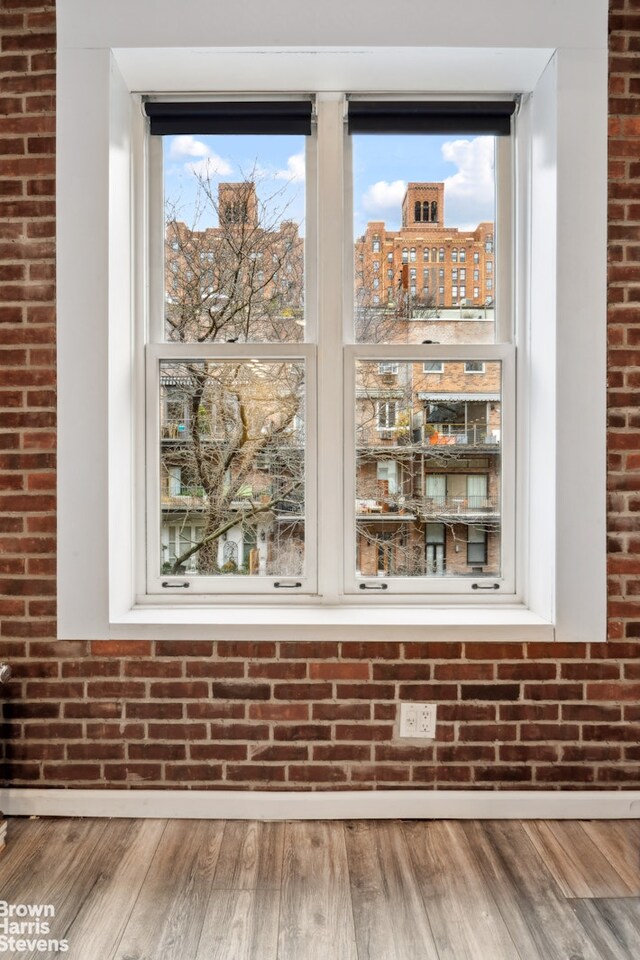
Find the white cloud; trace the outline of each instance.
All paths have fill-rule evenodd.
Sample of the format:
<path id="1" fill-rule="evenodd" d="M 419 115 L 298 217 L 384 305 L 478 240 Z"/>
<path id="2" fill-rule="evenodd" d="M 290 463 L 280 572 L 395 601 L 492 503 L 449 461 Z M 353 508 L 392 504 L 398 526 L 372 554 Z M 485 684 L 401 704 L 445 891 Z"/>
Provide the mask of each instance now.
<path id="1" fill-rule="evenodd" d="M 194 175 L 200 179 L 206 179 L 218 175 L 228 175 L 232 173 L 232 168 L 228 162 L 213 153 L 210 153 L 202 159 L 192 162 L 185 163 L 185 168 Z"/>
<path id="2" fill-rule="evenodd" d="M 382 215 L 391 209 L 395 211 L 399 210 L 408 184 L 402 180 L 398 180 L 391 182 L 381 180 L 370 186 L 363 196 L 363 206 L 369 213 Z"/>
<path id="3" fill-rule="evenodd" d="M 445 219 L 447 224 L 465 229 L 474 229 L 479 222 L 494 220 L 494 208 L 495 179 L 494 170 L 494 139 L 490 137 L 477 137 L 473 139 L 461 139 L 445 142 L 442 147 L 443 159 L 458 167 L 457 172 L 445 179 Z"/>
<path id="4" fill-rule="evenodd" d="M 174 159 L 186 157 L 205 157 L 209 155 L 211 151 L 205 143 L 197 139 L 192 135 L 179 135 L 172 138 L 170 149 L 170 158 Z"/>
<path id="5" fill-rule="evenodd" d="M 184 161 L 184 169 L 199 178 L 207 178 L 217 175 L 228 175 L 232 173 L 232 167 L 228 162 L 213 152 L 207 144 L 192 135 L 177 135 L 172 140 L 169 153 L 171 159 Z M 190 160 L 185 158 L 199 158 Z"/>
<path id="6" fill-rule="evenodd" d="M 302 153 L 290 156 L 287 161 L 287 169 L 278 170 L 275 175 L 276 179 L 286 180 L 290 182 L 304 182 L 305 178 L 305 163 L 304 154 Z"/>

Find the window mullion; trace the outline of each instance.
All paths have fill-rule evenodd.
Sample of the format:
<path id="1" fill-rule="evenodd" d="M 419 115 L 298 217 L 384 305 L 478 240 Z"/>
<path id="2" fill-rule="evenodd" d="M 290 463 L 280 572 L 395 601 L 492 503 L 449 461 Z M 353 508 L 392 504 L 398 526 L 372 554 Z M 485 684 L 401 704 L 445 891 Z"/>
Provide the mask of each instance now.
<path id="1" fill-rule="evenodd" d="M 344 122 L 344 95 L 322 94 L 317 99 L 318 129 L 318 212 L 319 328 L 318 369 L 318 479 L 319 501 L 318 527 L 319 563 L 319 591 L 325 603 L 336 603 L 341 592 L 342 575 L 340 551 L 335 547 L 342 543 L 342 478 L 339 453 L 343 442 L 343 416 L 341 375 L 343 290 L 344 280 Z"/>

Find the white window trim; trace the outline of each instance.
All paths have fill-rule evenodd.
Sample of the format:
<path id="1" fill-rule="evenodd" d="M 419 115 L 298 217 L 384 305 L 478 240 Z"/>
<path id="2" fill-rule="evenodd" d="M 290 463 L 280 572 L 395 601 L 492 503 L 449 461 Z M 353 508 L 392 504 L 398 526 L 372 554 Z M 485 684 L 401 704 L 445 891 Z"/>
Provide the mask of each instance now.
<path id="1" fill-rule="evenodd" d="M 484 1 L 461 16 L 455 1 L 430 22 L 424 45 L 402 17 L 388 21 L 381 0 L 354 3 L 347 22 L 340 0 L 327 0 L 312 36 L 308 9 L 279 0 L 281 16 L 257 0 L 246 0 L 244 15 L 224 25 L 206 0 L 185 0 L 179 10 L 168 0 L 119 0 L 88 6 L 84 0 L 59 0 L 58 113 L 59 521 L 58 573 L 60 638 L 211 637 L 293 636 L 303 638 L 342 638 L 411 638 L 604 640 L 606 636 L 605 523 L 605 392 L 607 3 L 603 0 Z M 529 205 L 517 218 L 516 265 L 529 279 L 518 287 L 518 383 L 528 388 L 529 404 L 518 403 L 518 435 L 527 438 L 518 496 L 520 560 L 526 586 L 522 604 L 475 607 L 461 605 L 337 608 L 329 596 L 321 608 L 310 604 L 248 609 L 235 606 L 143 607 L 135 601 L 135 555 L 127 533 L 134 525 L 134 489 L 143 480 L 131 454 L 139 442 L 132 419 L 134 381 L 131 373 L 142 362 L 133 334 L 133 315 L 145 307 L 146 291 L 133 283 L 131 263 L 146 258 L 145 239 L 133 226 L 145 221 L 145 197 L 130 193 L 134 169 L 141 164 L 142 120 L 132 91 L 256 90 L 265 75 L 276 89 L 314 91 L 319 76 L 326 84 L 363 92 L 379 89 L 381 75 L 392 94 L 424 89 L 424 64 L 429 63 L 429 94 L 525 92 L 520 112 L 517 157 L 519 179 L 528 181 Z M 333 247 L 317 255 L 340 257 L 339 216 L 321 209 L 319 217 L 335 217 Z M 321 309 L 341 309 L 341 291 L 331 291 Z M 306 35 L 317 48 L 312 58 L 299 42 Z M 216 36 L 217 49 L 202 49 L 202 36 Z"/>

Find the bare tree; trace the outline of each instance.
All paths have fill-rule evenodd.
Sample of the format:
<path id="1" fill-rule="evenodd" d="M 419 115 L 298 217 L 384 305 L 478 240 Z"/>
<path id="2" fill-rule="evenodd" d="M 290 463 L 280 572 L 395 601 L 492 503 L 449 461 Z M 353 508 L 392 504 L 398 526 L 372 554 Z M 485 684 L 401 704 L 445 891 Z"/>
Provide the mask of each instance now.
<path id="1" fill-rule="evenodd" d="M 163 566 L 164 573 L 179 574 L 188 566 L 203 575 L 273 572 L 288 575 L 301 570 L 304 545 L 304 367 L 300 361 L 215 360 L 161 363 L 162 478 L 163 525 L 173 531 L 174 546 Z M 303 280 L 303 242 L 296 223 L 285 217 L 284 188 L 260 200 L 254 180 L 215 186 L 211 179 L 200 179 L 195 213 L 218 225 L 202 228 L 179 221 L 175 207 L 166 212 L 166 339 L 179 342 L 289 342 L 302 340 L 304 325 Z M 248 554 L 240 563 L 237 551 L 239 535 Z"/>

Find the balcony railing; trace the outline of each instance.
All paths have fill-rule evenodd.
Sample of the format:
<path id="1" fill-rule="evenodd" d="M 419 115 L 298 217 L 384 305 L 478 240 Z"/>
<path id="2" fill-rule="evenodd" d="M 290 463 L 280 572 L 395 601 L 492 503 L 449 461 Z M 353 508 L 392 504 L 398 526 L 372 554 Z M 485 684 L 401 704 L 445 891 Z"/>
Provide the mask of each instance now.
<path id="1" fill-rule="evenodd" d="M 400 428 L 378 429 L 369 427 L 357 427 L 357 448 L 399 446 L 407 447 L 426 446 L 451 446 L 469 448 L 481 447 L 497 453 L 500 448 L 500 430 L 491 430 L 484 426 L 452 428 L 445 431 L 438 431 L 428 426 L 411 430 Z"/>
<path id="2" fill-rule="evenodd" d="M 453 427 L 441 432 L 425 427 L 423 433 L 423 442 L 431 446 L 446 445 L 474 447 L 479 446 L 490 446 L 495 447 L 499 446 L 500 440 L 499 431 L 490 431 L 484 426 L 473 426 L 465 429 Z"/>
<path id="3" fill-rule="evenodd" d="M 446 496 L 442 497 L 432 496 L 426 496 L 423 501 L 421 511 L 425 516 L 492 515 L 499 515 L 500 510 L 499 503 L 499 497 L 493 496 L 471 495 L 473 496 Z"/>

